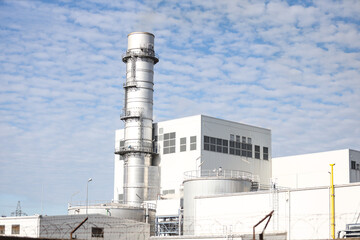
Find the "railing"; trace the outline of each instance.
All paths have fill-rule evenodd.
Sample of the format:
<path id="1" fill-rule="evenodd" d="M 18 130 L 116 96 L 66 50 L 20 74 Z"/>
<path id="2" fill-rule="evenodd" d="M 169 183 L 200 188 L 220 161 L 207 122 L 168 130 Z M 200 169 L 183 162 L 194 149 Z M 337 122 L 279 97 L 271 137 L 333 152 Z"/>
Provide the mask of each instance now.
<path id="1" fill-rule="evenodd" d="M 152 146 L 148 147 L 144 146 L 143 147 L 139 146 L 130 146 L 126 147 L 116 147 L 115 149 L 115 153 L 121 155 L 130 152 L 140 152 L 153 153 L 153 148 Z"/>
<path id="2" fill-rule="evenodd" d="M 92 205 L 97 205 L 108 204 L 114 202 L 111 200 L 89 200 L 88 204 L 89 206 Z M 87 202 L 85 201 L 77 201 L 73 202 L 69 202 L 68 204 L 68 207 L 75 207 L 82 206 L 86 207 L 87 206 Z"/>
<path id="3" fill-rule="evenodd" d="M 216 169 L 212 170 L 198 170 L 188 171 L 184 173 L 184 176 L 185 180 L 200 178 L 208 178 L 206 177 L 215 178 L 231 178 L 249 180 L 253 182 L 259 182 L 259 176 L 251 174 L 251 173 L 243 171 L 235 170 L 229 170 Z"/>
<path id="4" fill-rule="evenodd" d="M 144 109 L 138 109 L 134 110 L 128 109 L 123 109 L 121 115 L 120 113 L 120 117 L 121 119 L 135 117 L 141 117 L 142 113 L 142 110 Z"/>
<path id="5" fill-rule="evenodd" d="M 156 210 L 156 204 L 154 203 L 148 203 L 144 202 L 144 203 L 133 202 L 129 202 L 125 204 L 122 200 L 114 201 L 116 200 L 92 200 L 94 201 L 89 201 L 88 207 L 89 206 L 95 206 L 93 205 L 100 206 L 104 206 L 102 207 L 109 206 L 113 206 L 113 204 L 117 204 L 124 205 L 132 207 L 136 207 L 152 209 Z M 68 208 L 85 207 L 87 206 L 86 202 L 76 202 L 72 203 L 68 203 Z"/>
<path id="6" fill-rule="evenodd" d="M 124 54 L 122 54 L 122 58 L 124 62 L 129 58 L 132 57 L 149 57 L 153 59 L 155 64 L 156 63 L 159 61 L 159 58 L 157 54 L 155 54 L 154 50 L 148 49 L 149 48 L 144 48 L 142 49 L 135 50 L 133 49 L 129 50 Z"/>
<path id="7" fill-rule="evenodd" d="M 137 87 L 137 82 L 135 81 L 128 81 L 130 82 L 123 83 L 123 87 L 125 88 L 128 87 Z"/>

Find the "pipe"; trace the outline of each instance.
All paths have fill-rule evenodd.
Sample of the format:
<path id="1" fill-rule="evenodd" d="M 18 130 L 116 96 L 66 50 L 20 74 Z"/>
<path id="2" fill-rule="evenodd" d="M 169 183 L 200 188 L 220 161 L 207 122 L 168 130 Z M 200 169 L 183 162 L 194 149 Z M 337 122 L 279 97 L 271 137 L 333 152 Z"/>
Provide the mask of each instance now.
<path id="1" fill-rule="evenodd" d="M 80 228 L 88 219 L 88 217 L 86 217 L 78 226 L 71 231 L 70 235 L 70 239 L 73 239 L 73 236 L 72 236 L 74 232 L 78 230 L 78 228 Z"/>
<path id="2" fill-rule="evenodd" d="M 330 185 L 330 202 L 331 220 L 331 235 L 332 239 L 334 239 L 336 238 L 335 233 L 335 194 L 333 178 L 334 175 L 333 170 L 333 166 L 336 164 L 330 164 L 331 168 Z"/>
<path id="3" fill-rule="evenodd" d="M 263 230 L 259 235 L 259 239 L 262 240 L 263 240 L 264 232 L 268 225 L 268 223 L 269 223 L 274 212 L 274 210 L 273 210 L 268 214 L 261 220 L 255 225 L 253 227 L 253 240 L 256 240 L 255 235 L 255 228 L 260 224 L 267 218 L 268 218 L 267 222 L 263 229 Z"/>

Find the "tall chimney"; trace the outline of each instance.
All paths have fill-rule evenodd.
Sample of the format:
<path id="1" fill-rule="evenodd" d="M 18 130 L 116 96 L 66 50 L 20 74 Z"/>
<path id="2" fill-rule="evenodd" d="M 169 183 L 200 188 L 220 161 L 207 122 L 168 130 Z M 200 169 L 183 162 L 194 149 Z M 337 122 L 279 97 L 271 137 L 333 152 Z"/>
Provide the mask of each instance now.
<path id="1" fill-rule="evenodd" d="M 123 86 L 125 91 L 125 98 L 124 107 L 120 118 L 125 122 L 124 137 L 124 145 L 117 153 L 124 156 L 124 203 L 129 205 L 140 206 L 145 200 L 152 200 L 154 194 L 149 180 L 151 174 L 150 170 L 152 162 L 153 146 L 152 140 L 153 110 L 153 77 L 154 73 L 153 68 L 155 64 L 159 61 L 154 52 L 154 35 L 147 32 L 133 32 L 128 35 L 128 48 L 122 59 L 126 66 L 126 81 Z"/>

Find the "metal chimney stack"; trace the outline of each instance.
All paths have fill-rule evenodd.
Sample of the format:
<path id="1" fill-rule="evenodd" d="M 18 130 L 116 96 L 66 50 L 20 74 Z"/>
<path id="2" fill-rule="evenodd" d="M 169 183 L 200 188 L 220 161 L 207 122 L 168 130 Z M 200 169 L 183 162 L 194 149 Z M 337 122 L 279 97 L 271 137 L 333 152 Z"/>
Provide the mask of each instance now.
<path id="1" fill-rule="evenodd" d="M 151 169 L 153 149 L 152 135 L 153 115 L 153 77 L 154 73 L 153 68 L 158 61 L 154 51 L 154 35 L 147 32 L 133 32 L 128 35 L 128 48 L 122 59 L 126 66 L 126 81 L 123 86 L 125 91 L 125 99 L 124 108 L 120 118 L 125 122 L 124 137 L 124 144 L 117 153 L 124 156 L 124 203 L 129 205 L 140 206 L 145 200 L 152 200 L 156 194 L 149 181 L 151 178 Z"/>

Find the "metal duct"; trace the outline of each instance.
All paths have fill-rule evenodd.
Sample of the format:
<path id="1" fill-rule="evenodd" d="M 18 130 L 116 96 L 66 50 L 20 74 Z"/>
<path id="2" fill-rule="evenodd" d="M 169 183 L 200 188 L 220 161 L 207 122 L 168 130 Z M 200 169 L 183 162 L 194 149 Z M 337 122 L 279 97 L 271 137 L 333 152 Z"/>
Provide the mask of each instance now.
<path id="1" fill-rule="evenodd" d="M 125 90 L 125 102 L 123 111 L 120 118 L 125 122 L 124 137 L 124 146 L 116 153 L 124 156 L 124 203 L 129 205 L 140 206 L 144 201 L 156 199 L 159 187 L 153 185 L 159 185 L 148 181 L 153 178 L 154 169 L 151 165 L 153 152 L 152 135 L 153 113 L 153 67 L 158 61 L 154 51 L 154 35 L 147 32 L 133 32 L 128 35 L 128 48 L 122 59 L 126 66 L 126 81 L 123 86 Z"/>

